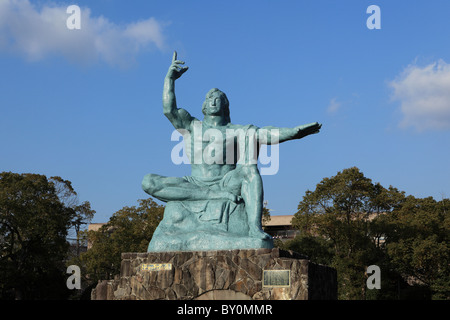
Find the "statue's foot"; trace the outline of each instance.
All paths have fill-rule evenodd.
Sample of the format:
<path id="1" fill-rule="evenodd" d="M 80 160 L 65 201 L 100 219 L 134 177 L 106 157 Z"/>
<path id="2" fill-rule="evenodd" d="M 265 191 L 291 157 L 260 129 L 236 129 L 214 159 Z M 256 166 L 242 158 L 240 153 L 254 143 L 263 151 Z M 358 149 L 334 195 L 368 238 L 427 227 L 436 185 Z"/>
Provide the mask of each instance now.
<path id="1" fill-rule="evenodd" d="M 250 227 L 249 234 L 250 237 L 258 238 L 259 239 L 268 240 L 272 239 L 272 237 L 259 228 L 255 227 Z"/>

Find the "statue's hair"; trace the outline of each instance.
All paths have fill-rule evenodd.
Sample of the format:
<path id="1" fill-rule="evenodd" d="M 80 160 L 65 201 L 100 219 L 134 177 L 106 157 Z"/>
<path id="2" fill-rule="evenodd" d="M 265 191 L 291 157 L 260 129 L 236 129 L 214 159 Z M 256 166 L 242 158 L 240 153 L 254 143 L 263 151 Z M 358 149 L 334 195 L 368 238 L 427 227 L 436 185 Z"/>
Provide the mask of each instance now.
<path id="1" fill-rule="evenodd" d="M 230 115 L 229 105 L 229 101 L 225 93 L 220 90 L 217 88 L 213 88 L 206 94 L 206 98 L 203 104 L 202 109 L 202 113 L 205 114 L 206 104 L 206 99 L 210 98 L 210 97 L 213 93 L 218 92 L 221 98 L 225 108 L 224 113 L 225 117 L 227 118 L 228 122 L 231 122 Z"/>

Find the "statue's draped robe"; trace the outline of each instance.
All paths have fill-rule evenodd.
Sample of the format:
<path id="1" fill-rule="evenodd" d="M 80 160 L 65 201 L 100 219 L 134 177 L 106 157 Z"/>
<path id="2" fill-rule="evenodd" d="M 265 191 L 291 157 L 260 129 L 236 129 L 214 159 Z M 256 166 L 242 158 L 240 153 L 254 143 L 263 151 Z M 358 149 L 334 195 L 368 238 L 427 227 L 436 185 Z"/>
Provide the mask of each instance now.
<path id="1" fill-rule="evenodd" d="M 157 228 L 148 247 L 148 251 L 185 251 L 208 250 L 252 249 L 263 248 L 273 248 L 273 243 L 271 239 L 262 239 L 249 236 L 249 230 L 248 219 L 244 202 L 235 203 L 229 200 L 184 200 L 182 201 L 167 201 L 163 219 Z M 205 178 L 201 177 L 187 176 L 183 178 L 196 187 L 208 188 L 212 190 L 230 190 L 227 186 L 233 177 L 229 172 L 223 176 Z M 238 165 L 248 165 L 248 139 L 245 139 L 244 162 Z M 249 130 L 257 127 L 249 125 L 241 128 L 241 133 L 247 134 Z M 190 136 L 185 140 L 186 144 L 191 145 L 192 141 Z"/>

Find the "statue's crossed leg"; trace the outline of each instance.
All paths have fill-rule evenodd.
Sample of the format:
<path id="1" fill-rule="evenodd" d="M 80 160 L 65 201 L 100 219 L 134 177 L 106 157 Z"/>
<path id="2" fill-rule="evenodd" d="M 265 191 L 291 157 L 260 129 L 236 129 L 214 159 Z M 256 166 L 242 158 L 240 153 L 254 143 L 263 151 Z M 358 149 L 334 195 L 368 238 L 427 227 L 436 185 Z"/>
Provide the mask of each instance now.
<path id="1" fill-rule="evenodd" d="M 213 179 L 208 178 L 204 179 L 196 177 L 169 177 L 153 174 L 147 174 L 142 181 L 142 187 L 145 192 L 158 199 L 165 202 L 171 201 L 198 200 L 229 200 L 237 203 L 243 200 L 245 204 L 249 228 L 249 236 L 264 239 L 272 238 L 261 229 L 261 221 L 263 205 L 263 189 L 262 180 L 256 165 L 242 165 L 231 171 L 222 177 L 218 177 Z"/>
<path id="2" fill-rule="evenodd" d="M 188 181 L 187 179 L 178 177 L 168 177 L 155 174 L 147 174 L 142 181 L 142 187 L 145 192 L 158 199 L 165 202 L 172 201 L 197 200 L 220 200 L 218 199 L 230 200 L 236 203 L 240 201 L 241 197 L 227 191 L 221 190 L 215 190 L 211 188 L 198 186 Z"/>

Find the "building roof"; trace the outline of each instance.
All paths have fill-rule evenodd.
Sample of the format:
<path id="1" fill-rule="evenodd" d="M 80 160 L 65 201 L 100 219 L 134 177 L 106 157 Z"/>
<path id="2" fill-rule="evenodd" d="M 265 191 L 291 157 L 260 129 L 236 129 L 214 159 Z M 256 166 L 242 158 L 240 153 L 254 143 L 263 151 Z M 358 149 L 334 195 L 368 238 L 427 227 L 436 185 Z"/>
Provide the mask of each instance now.
<path id="1" fill-rule="evenodd" d="M 88 225 L 88 231 L 98 231 L 102 226 L 106 224 L 107 223 L 92 223 Z"/>
<path id="2" fill-rule="evenodd" d="M 291 225 L 291 221 L 293 217 L 293 215 L 274 215 L 270 217 L 270 221 L 267 222 L 262 225 L 266 226 L 289 226 Z"/>

